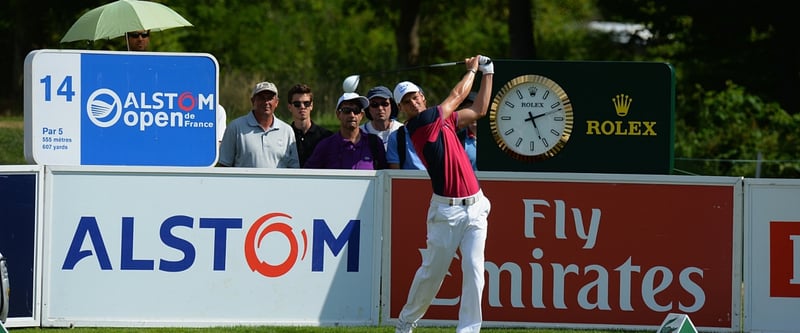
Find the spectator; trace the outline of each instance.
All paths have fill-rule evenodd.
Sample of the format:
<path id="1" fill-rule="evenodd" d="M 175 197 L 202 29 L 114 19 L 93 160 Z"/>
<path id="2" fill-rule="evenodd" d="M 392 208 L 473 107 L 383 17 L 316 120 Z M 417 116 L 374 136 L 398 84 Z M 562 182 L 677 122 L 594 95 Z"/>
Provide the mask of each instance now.
<path id="1" fill-rule="evenodd" d="M 477 143 L 476 139 L 477 131 L 477 121 L 474 121 L 465 127 L 460 129 L 458 133 L 459 139 L 464 146 L 466 152 L 472 165 L 473 170 L 477 170 L 477 163 L 476 159 L 477 155 Z M 473 104 L 477 95 L 477 92 L 471 92 L 463 102 L 459 105 L 458 110 L 463 109 L 470 108 Z"/>
<path id="2" fill-rule="evenodd" d="M 276 117 L 274 113 L 279 103 L 278 90 L 272 82 L 261 82 L 254 86 L 251 96 L 252 111 L 231 121 L 226 128 L 220 148 L 220 154 L 218 166 L 231 167 L 295 168 L 299 168 L 299 162 L 294 133 L 291 126 Z"/>
<path id="3" fill-rule="evenodd" d="M 361 131 L 359 126 L 363 116 L 363 111 L 369 103 L 366 98 L 355 93 L 345 93 L 338 99 L 336 115 L 340 122 L 340 130 L 319 142 L 312 154 L 306 162 L 304 168 L 333 169 L 356 169 L 375 170 L 387 168 L 384 146 L 378 136 Z"/>
<path id="4" fill-rule="evenodd" d="M 148 51 L 149 47 L 150 40 L 149 38 L 150 34 L 150 30 L 142 30 L 138 31 L 126 32 L 126 38 L 127 46 L 129 51 Z"/>
<path id="5" fill-rule="evenodd" d="M 217 104 L 216 115 L 216 127 L 217 133 L 216 132 L 217 141 L 217 147 L 219 150 L 219 145 L 221 144 L 224 133 L 227 127 L 227 115 L 226 111 L 222 105 Z"/>
<path id="6" fill-rule="evenodd" d="M 387 149 L 389 135 L 404 124 L 396 120 L 399 111 L 396 104 L 392 99 L 390 90 L 384 86 L 376 86 L 369 90 L 366 97 L 369 101 L 369 105 L 366 109 L 366 117 L 370 120 L 361 126 L 362 132 L 378 135 L 381 139 L 384 145 L 384 149 Z"/>
<path id="7" fill-rule="evenodd" d="M 398 130 L 392 132 L 388 138 L 386 155 L 388 164 L 390 169 L 401 169 L 426 170 L 425 166 L 416 153 L 416 151 L 406 130 L 405 126 L 401 126 Z"/>
<path id="8" fill-rule="evenodd" d="M 332 135 L 333 132 L 314 123 L 311 116 L 313 108 L 313 93 L 310 87 L 304 84 L 298 84 L 290 88 L 288 95 L 289 99 L 288 107 L 293 117 L 292 125 L 297 143 L 300 167 L 304 167 L 306 161 L 311 155 L 318 143 L 323 139 Z"/>

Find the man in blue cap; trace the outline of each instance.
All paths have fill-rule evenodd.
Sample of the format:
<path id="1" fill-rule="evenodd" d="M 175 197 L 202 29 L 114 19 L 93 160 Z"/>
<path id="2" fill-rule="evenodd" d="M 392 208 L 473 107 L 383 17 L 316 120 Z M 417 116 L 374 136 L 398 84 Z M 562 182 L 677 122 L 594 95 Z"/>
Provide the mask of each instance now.
<path id="1" fill-rule="evenodd" d="M 403 124 L 396 120 L 399 110 L 394 100 L 392 99 L 390 90 L 384 86 L 376 86 L 369 90 L 366 97 L 369 103 L 366 109 L 366 116 L 369 121 L 360 127 L 363 132 L 374 134 L 381 138 L 384 145 L 384 150 L 386 150 L 390 134 L 398 129 Z"/>

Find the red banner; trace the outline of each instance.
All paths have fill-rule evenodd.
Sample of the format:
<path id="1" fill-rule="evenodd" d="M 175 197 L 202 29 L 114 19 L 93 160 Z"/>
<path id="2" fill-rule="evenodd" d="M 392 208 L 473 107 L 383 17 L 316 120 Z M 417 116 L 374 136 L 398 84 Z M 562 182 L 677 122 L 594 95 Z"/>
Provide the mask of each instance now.
<path id="1" fill-rule="evenodd" d="M 481 180 L 482 189 L 492 204 L 486 248 L 486 283 L 483 296 L 483 316 L 485 321 L 532 323 L 627 325 L 658 325 L 668 313 L 686 313 L 698 327 L 731 328 L 732 295 L 739 287 L 733 283 L 734 185 L 708 185 L 531 181 L 518 180 Z M 419 249 L 424 248 L 426 231 L 425 220 L 430 198 L 431 187 L 428 179 L 392 179 L 391 267 L 390 318 L 396 318 L 406 299 L 411 280 L 420 262 Z M 461 280 L 460 261 L 455 259 L 437 297 L 424 319 L 457 320 Z"/>

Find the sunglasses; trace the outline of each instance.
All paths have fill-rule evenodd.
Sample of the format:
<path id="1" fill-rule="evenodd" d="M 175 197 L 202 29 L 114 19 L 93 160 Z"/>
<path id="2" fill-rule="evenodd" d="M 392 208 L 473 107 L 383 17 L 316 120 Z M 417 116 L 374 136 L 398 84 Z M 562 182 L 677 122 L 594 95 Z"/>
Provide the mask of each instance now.
<path id="1" fill-rule="evenodd" d="M 381 103 L 375 102 L 371 103 L 370 106 L 370 107 L 375 108 L 377 108 L 381 106 L 386 107 L 387 107 L 391 104 L 387 101 L 385 101 Z"/>
<path id="2" fill-rule="evenodd" d="M 303 105 L 306 107 L 310 107 L 312 105 L 312 101 L 295 101 L 291 103 L 295 108 L 300 108 L 302 104 Z"/>
<path id="3" fill-rule="evenodd" d="M 139 38 L 140 36 L 143 38 L 148 38 L 149 36 L 149 32 L 145 32 L 141 33 L 137 32 L 131 32 L 126 35 L 131 38 Z"/>
<path id="4" fill-rule="evenodd" d="M 355 115 L 357 115 L 361 113 L 362 111 L 362 109 L 354 108 L 340 108 L 338 111 L 342 113 L 352 113 Z"/>

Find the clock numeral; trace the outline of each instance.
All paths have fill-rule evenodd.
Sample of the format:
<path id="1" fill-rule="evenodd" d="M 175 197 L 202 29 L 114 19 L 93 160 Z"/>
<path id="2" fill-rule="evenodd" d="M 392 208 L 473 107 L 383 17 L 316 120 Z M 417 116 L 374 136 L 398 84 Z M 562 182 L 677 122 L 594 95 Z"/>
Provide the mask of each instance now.
<path id="1" fill-rule="evenodd" d="M 557 101 L 550 106 L 552 110 L 553 109 L 554 109 L 561 105 L 560 101 Z"/>
<path id="2" fill-rule="evenodd" d="M 554 129 L 552 129 L 551 128 L 550 133 L 557 137 L 559 137 L 562 135 L 559 132 Z"/>
<path id="3" fill-rule="evenodd" d="M 548 147 L 550 146 L 546 138 L 541 138 L 542 144 L 543 142 L 544 147 Z"/>
<path id="4" fill-rule="evenodd" d="M 509 116 L 501 116 L 500 119 L 503 120 L 511 120 L 511 117 Z"/>
<path id="5" fill-rule="evenodd" d="M 515 92 L 518 98 L 518 99 L 522 100 L 524 97 L 521 91 L 520 90 L 516 90 Z M 529 90 L 529 92 L 532 96 L 535 95 L 535 88 L 531 88 L 534 89 L 533 91 Z"/>
<path id="6" fill-rule="evenodd" d="M 504 135 L 507 136 L 513 133 L 514 133 L 514 129 L 512 128 L 504 132 Z"/>
<path id="7" fill-rule="evenodd" d="M 518 138 L 515 143 L 515 147 L 519 147 L 523 141 L 523 139 L 522 138 Z"/>
<path id="8" fill-rule="evenodd" d="M 547 89 L 543 95 L 542 94 L 542 99 L 544 100 L 548 100 L 547 99 L 550 93 L 549 89 L 548 91 Z"/>
<path id="9" fill-rule="evenodd" d="M 529 150 L 531 151 L 535 151 L 536 147 L 535 146 L 535 141 L 530 141 L 529 144 Z"/>
<path id="10" fill-rule="evenodd" d="M 509 101 L 505 101 L 504 104 L 508 107 L 512 109 L 515 108 L 515 105 Z"/>
<path id="11" fill-rule="evenodd" d="M 564 117 L 562 116 L 557 116 L 553 118 L 555 121 L 564 121 Z"/>

